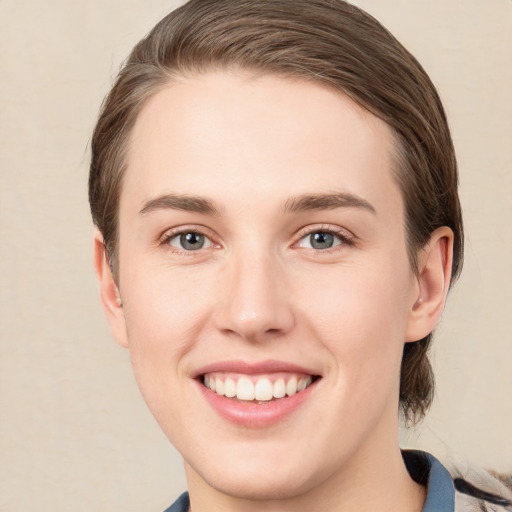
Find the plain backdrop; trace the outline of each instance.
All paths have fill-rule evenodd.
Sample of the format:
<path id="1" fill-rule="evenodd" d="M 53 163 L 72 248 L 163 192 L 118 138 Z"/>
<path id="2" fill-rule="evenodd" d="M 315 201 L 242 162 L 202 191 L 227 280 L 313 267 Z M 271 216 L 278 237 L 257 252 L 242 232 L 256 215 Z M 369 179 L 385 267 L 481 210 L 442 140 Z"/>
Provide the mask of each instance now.
<path id="1" fill-rule="evenodd" d="M 86 194 L 90 135 L 101 102 L 129 49 L 165 14 L 180 2 L 169 0 L 24 0 L 0 0 L 0 452 L 0 510 L 9 512 L 112 511 L 162 511 L 185 487 L 180 459 L 145 408 L 132 377 L 128 354 L 112 341 L 100 304 L 92 266 L 92 228 Z M 509 326 L 511 320 L 512 188 L 512 0 L 361 0 L 356 3 L 376 16 L 418 57 L 438 87 L 448 113 L 459 158 L 462 200 L 467 231 L 466 262 L 462 279 L 453 291 L 436 339 L 433 357 L 438 383 L 435 404 L 423 426 L 401 434 L 403 445 L 427 448 L 444 460 L 480 464 L 512 473 L 512 339 Z"/>

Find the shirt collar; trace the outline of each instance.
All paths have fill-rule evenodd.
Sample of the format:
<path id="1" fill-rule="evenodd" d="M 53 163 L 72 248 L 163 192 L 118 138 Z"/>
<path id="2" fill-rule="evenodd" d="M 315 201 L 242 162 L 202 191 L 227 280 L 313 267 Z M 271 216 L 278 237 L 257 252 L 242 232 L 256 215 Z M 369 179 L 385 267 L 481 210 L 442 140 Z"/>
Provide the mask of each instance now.
<path id="1" fill-rule="evenodd" d="M 427 490 L 427 494 L 425 503 L 422 512 L 453 512 L 455 509 L 455 490 L 452 477 L 446 469 L 435 457 L 428 453 L 415 450 L 403 450 L 402 455 L 408 471 L 412 478 L 417 482 L 425 486 Z"/>

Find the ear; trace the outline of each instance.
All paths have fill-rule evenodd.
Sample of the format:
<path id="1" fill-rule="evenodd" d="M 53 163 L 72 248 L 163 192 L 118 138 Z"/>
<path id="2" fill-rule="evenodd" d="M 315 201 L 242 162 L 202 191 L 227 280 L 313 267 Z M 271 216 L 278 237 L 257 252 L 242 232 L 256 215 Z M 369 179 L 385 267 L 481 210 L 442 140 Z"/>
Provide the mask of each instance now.
<path id="1" fill-rule="evenodd" d="M 417 283 L 412 297 L 406 331 L 406 343 L 420 340 L 432 332 L 437 324 L 444 309 L 451 278 L 453 254 L 453 233 L 451 229 L 445 226 L 434 231 L 428 243 L 418 253 L 418 272 L 416 277 Z"/>
<path id="2" fill-rule="evenodd" d="M 126 348 L 128 346 L 126 330 L 125 317 L 119 289 L 115 281 L 109 264 L 102 234 L 95 228 L 94 241 L 94 265 L 96 274 L 99 284 L 101 299 L 106 316 L 111 328 L 112 333 L 117 343 Z"/>

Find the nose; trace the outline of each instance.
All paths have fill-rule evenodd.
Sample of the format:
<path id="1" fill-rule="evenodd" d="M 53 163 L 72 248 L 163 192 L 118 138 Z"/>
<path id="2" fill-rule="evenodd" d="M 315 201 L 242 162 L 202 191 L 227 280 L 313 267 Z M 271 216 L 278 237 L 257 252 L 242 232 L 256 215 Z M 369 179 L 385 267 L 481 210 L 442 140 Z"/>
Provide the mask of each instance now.
<path id="1" fill-rule="evenodd" d="M 295 323 L 295 319 L 292 304 L 292 299 L 285 270 L 278 258 L 264 252 L 257 254 L 240 254 L 227 263 L 220 277 L 223 290 L 214 315 L 217 329 L 252 342 L 260 342 L 266 339 L 283 336 L 291 331 Z"/>

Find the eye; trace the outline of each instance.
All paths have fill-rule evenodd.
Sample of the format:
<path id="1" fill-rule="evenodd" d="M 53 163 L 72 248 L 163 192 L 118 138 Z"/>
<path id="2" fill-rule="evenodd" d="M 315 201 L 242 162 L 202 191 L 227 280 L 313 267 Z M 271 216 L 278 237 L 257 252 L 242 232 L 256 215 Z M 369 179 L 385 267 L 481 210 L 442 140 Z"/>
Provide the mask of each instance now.
<path id="1" fill-rule="evenodd" d="M 332 248 L 340 245 L 346 241 L 345 237 L 335 233 L 328 231 L 314 231 L 301 238 L 299 241 L 298 246 L 302 248 L 307 248 L 317 250 L 323 250 Z"/>
<path id="2" fill-rule="evenodd" d="M 172 235 L 167 239 L 166 243 L 172 246 L 182 250 L 189 251 L 194 251 L 202 249 L 211 247 L 212 243 L 210 239 L 204 235 L 200 233 L 192 231 L 188 231 Z"/>

